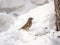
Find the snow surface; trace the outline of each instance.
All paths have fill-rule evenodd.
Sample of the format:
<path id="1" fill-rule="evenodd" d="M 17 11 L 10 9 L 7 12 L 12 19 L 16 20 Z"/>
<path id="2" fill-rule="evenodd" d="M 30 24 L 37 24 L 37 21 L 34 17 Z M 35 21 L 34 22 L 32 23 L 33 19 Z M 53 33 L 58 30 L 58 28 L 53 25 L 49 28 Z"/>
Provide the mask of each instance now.
<path id="1" fill-rule="evenodd" d="M 18 13 L 18 15 L 20 15 L 27 12 L 32 9 L 36 7 L 47 3 L 48 2 L 52 1 L 50 0 L 0 0 L 0 12 L 4 12 L 4 11 L 8 13 L 13 13 L 14 14 Z M 29 8 L 28 9 L 28 7 L 29 7 Z"/>
<path id="2" fill-rule="evenodd" d="M 41 5 L 48 2 L 48 0 L 31 0 L 34 4 L 39 5 Z"/>
<path id="3" fill-rule="evenodd" d="M 55 31 L 55 14 L 54 9 L 55 11 L 54 7 L 54 3 L 52 0 L 51 2 L 41 6 L 39 6 L 29 11 L 28 13 L 20 15 L 17 20 L 16 20 L 14 24 L 12 24 L 10 28 L 8 28 L 10 29 L 2 33 L 0 33 L 0 45 L 60 45 L 60 38 L 56 38 L 58 37 L 56 36 L 60 36 L 59 33 L 60 35 L 60 32 Z M 26 31 L 22 29 L 21 30 L 17 30 L 20 28 L 26 23 L 29 17 L 32 17 L 33 19 L 32 24 L 32 26 L 29 30 L 31 31 Z M 48 29 L 45 29 L 46 28 Z"/>
<path id="4" fill-rule="evenodd" d="M 4 13 L 0 13 L 0 33 L 8 30 L 12 23 L 13 25 L 14 21 L 15 20 L 16 20 L 14 17 L 9 15 L 10 14 Z"/>
<path id="5" fill-rule="evenodd" d="M 37 7 L 37 6 L 41 6 L 47 3 L 49 3 L 54 0 L 38 0 L 37 2 L 36 0 L 33 1 L 37 3 L 40 2 L 39 4 L 36 4 L 32 2 L 33 0 L 25 0 L 24 5 L 22 5 L 22 6 L 18 7 L 15 10 L 10 11 L 10 12 L 7 10 L 9 12 L 9 14 L 11 14 L 11 15 L 16 16 L 15 14 L 17 14 L 18 16 L 22 14 L 28 13 L 31 10 Z M 14 9 L 14 8 L 11 8 Z M 40 5 L 39 4 L 40 4 Z M 10 10 L 11 10 L 11 9 Z"/>
<path id="6" fill-rule="evenodd" d="M 22 6 L 24 4 L 24 0 L 0 0 L 0 8 L 12 8 Z"/>

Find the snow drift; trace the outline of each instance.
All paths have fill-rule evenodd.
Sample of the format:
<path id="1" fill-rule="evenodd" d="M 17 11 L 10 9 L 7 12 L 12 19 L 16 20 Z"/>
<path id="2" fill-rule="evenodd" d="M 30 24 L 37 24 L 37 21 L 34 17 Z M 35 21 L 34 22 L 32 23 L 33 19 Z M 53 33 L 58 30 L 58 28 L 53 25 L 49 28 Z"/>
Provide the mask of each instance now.
<path id="1" fill-rule="evenodd" d="M 4 13 L 0 13 L 0 33 L 8 30 L 12 23 L 13 25 L 15 18 L 14 17 L 9 15 L 9 14 Z"/>

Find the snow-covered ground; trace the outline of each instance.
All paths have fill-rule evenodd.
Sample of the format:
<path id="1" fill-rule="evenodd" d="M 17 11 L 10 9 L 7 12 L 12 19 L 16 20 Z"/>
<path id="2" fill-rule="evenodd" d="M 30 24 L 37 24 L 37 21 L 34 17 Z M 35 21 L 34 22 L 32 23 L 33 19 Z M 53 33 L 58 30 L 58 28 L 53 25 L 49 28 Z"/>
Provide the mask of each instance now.
<path id="1" fill-rule="evenodd" d="M 51 1 L 52 0 L 0 0 L 0 12 L 6 12 L 14 14 L 18 13 L 18 15 L 23 14 L 21 13 L 26 13 L 30 10 L 36 7 L 47 3 Z"/>
<path id="2" fill-rule="evenodd" d="M 54 6 L 54 2 L 52 1 L 49 3 L 44 4 L 46 5 L 39 6 L 31 10 L 27 13 L 23 14 L 20 15 L 16 21 L 14 21 L 15 23 L 13 23 L 11 25 L 9 29 L 9 30 L 6 31 L 2 33 L 0 33 L 0 45 L 60 45 L 60 34 L 59 36 L 60 32 L 55 31 L 56 27 L 55 26 L 55 11 L 53 10 L 55 10 Z M 25 24 L 29 17 L 32 17 L 33 19 L 31 28 L 29 30 L 31 31 L 26 31 L 22 29 L 21 30 L 17 30 L 20 28 Z M 5 18 L 4 17 L 4 16 L 1 17 L 2 20 L 4 18 L 5 20 L 7 18 L 8 19 L 10 20 L 6 20 L 9 22 L 11 19 L 11 22 L 13 22 L 13 19 L 12 21 L 13 17 L 11 18 L 9 18 L 10 16 L 9 15 L 11 14 L 1 13 L 0 15 L 4 15 L 7 17 Z M 11 23 L 6 23 L 6 24 L 10 24 Z M 7 26 L 6 26 L 7 28 L 9 27 Z M 7 16 L 8 14 L 8 17 Z M 15 17 L 14 19 L 15 20 Z M 3 21 L 2 22 L 3 24 Z M 5 22 L 5 21 L 4 20 L 4 22 Z M 0 23 L 0 25 L 1 25 L 1 24 Z M 46 30 L 46 28 L 47 28 L 47 29 Z"/>
<path id="3" fill-rule="evenodd" d="M 8 30 L 12 23 L 13 25 L 14 21 L 15 20 L 17 19 L 15 18 L 14 17 L 9 15 L 9 14 L 4 13 L 0 13 L 0 33 Z"/>

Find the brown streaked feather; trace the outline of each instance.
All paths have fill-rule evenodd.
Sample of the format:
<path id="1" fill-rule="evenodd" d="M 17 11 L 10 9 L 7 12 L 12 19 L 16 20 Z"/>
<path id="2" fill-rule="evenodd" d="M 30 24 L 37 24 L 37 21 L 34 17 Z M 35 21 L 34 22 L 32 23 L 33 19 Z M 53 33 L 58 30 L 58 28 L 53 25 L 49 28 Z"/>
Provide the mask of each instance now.
<path id="1" fill-rule="evenodd" d="M 28 18 L 28 20 L 26 24 L 19 29 L 21 29 L 30 30 L 28 29 L 32 26 L 32 22 L 33 18 Z"/>

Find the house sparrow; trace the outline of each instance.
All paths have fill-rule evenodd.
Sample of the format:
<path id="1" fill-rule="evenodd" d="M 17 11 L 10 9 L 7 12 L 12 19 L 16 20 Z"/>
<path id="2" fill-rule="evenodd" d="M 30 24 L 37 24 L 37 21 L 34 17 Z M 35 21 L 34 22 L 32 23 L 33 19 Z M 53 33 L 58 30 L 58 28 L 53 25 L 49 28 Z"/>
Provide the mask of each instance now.
<path id="1" fill-rule="evenodd" d="M 32 22 L 33 18 L 28 18 L 28 20 L 26 24 L 19 29 L 19 30 L 22 29 L 27 30 L 27 32 L 32 25 Z"/>

